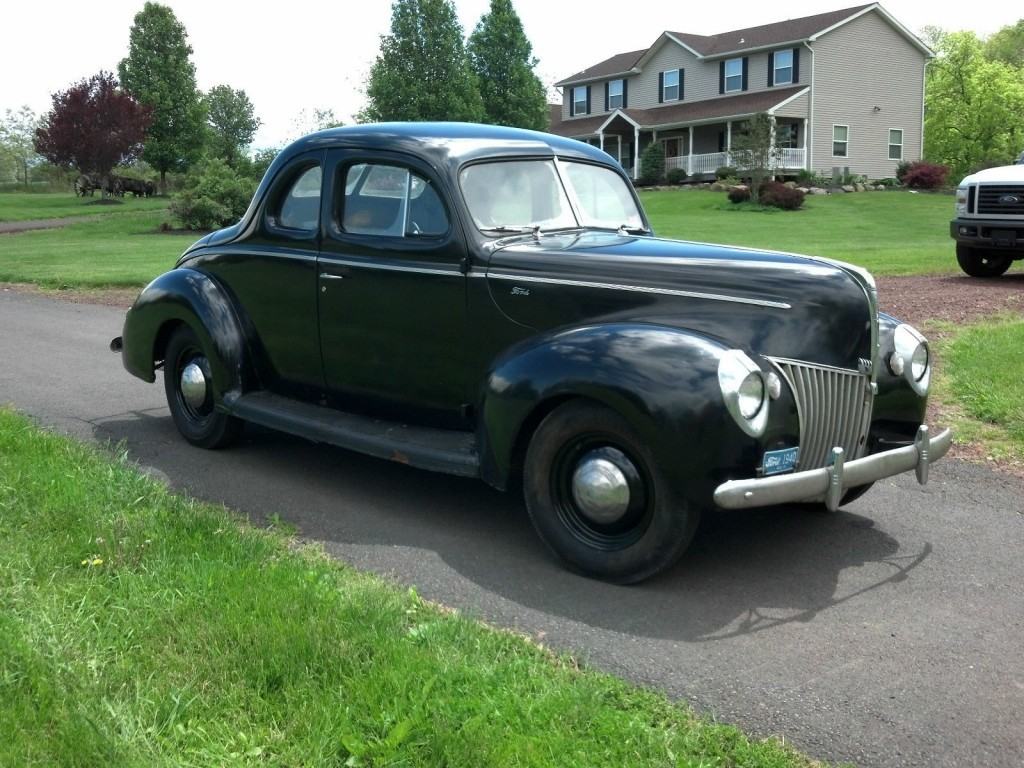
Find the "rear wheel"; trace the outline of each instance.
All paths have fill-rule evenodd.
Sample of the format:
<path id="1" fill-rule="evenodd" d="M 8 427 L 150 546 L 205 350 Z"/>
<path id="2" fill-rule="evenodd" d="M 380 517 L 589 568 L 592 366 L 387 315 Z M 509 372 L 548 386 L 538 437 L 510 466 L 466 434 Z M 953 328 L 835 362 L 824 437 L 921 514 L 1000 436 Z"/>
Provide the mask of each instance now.
<path id="1" fill-rule="evenodd" d="M 165 354 L 164 369 L 165 392 L 172 417 L 179 431 L 188 442 L 204 448 L 218 448 L 228 446 L 238 435 L 243 424 L 240 420 L 216 410 L 212 388 L 212 375 L 209 357 L 195 333 L 187 326 L 181 326 L 173 334 L 168 342 Z"/>
<path id="2" fill-rule="evenodd" d="M 956 250 L 957 261 L 963 272 L 973 277 L 998 277 L 1005 273 L 1009 268 L 1013 260 L 1011 256 L 997 251 L 975 248 L 957 243 Z"/>
<path id="3" fill-rule="evenodd" d="M 643 580 L 671 566 L 689 546 L 700 515 L 676 495 L 645 444 L 623 418 L 609 408 L 585 402 L 571 402 L 557 408 L 542 421 L 529 443 L 524 470 L 524 494 L 529 515 L 540 537 L 557 556 L 574 569 L 586 575 L 618 583 L 631 583 Z"/>

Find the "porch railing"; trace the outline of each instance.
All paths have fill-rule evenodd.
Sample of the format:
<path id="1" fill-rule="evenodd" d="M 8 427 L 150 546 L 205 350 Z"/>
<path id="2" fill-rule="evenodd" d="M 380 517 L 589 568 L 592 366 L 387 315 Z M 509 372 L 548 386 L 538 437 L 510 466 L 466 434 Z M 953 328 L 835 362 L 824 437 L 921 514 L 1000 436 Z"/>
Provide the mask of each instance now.
<path id="1" fill-rule="evenodd" d="M 687 171 L 688 175 L 709 175 L 714 173 L 718 168 L 737 165 L 735 157 L 726 151 L 717 153 L 695 154 L 691 156 L 682 156 L 666 158 L 666 171 L 676 168 L 680 168 Z M 776 168 L 783 169 L 799 169 L 805 167 L 806 148 L 785 148 L 782 153 Z"/>

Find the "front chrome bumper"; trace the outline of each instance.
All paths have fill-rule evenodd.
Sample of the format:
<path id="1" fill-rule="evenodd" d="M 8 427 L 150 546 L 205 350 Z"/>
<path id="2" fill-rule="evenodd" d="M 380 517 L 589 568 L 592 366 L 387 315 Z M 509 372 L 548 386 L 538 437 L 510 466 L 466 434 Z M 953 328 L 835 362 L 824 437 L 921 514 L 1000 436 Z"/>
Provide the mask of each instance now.
<path id="1" fill-rule="evenodd" d="M 922 425 L 919 429 L 914 444 L 844 462 L 843 448 L 834 448 L 832 452 L 833 462 L 831 466 L 789 474 L 760 478 L 727 481 L 715 490 L 714 499 L 717 506 L 726 509 L 742 509 L 824 498 L 826 506 L 831 510 L 837 509 L 846 490 L 914 469 L 921 485 L 927 482 L 929 465 L 943 457 L 952 445 L 952 432 L 947 428 L 934 437 L 930 437 L 928 426 Z"/>

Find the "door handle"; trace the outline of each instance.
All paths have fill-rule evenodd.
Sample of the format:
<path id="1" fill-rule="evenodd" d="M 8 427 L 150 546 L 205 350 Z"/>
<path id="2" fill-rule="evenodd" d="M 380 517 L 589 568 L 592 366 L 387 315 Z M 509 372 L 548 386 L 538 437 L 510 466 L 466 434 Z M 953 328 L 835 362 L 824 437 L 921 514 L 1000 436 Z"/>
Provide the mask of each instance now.
<path id="1" fill-rule="evenodd" d="M 343 280 L 345 276 L 325 272 L 321 272 L 319 276 L 321 279 L 328 280 Z"/>

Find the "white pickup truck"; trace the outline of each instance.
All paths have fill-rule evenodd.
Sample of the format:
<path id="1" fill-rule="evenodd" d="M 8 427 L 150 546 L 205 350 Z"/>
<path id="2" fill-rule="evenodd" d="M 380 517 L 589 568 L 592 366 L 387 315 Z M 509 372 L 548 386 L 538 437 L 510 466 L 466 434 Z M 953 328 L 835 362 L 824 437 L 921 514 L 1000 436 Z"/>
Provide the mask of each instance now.
<path id="1" fill-rule="evenodd" d="M 1014 260 L 1024 259 L 1024 163 L 982 170 L 965 178 L 956 191 L 956 215 L 950 226 L 951 237 L 956 241 L 956 254 L 959 265 L 966 274 L 976 277 L 996 277 L 1006 272 Z"/>

